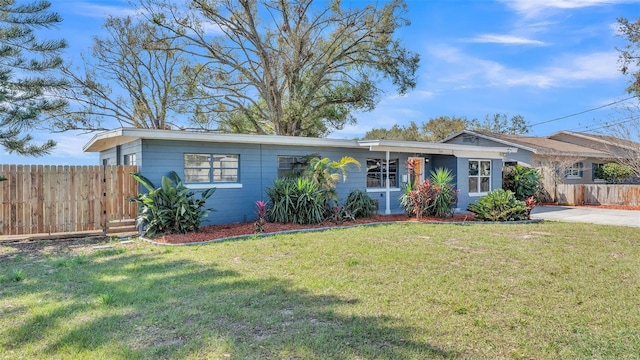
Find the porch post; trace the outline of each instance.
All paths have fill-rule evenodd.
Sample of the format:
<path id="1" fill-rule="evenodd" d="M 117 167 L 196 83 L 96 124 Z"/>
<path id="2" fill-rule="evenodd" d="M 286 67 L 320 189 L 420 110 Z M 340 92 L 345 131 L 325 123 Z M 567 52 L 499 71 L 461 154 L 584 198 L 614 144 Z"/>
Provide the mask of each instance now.
<path id="1" fill-rule="evenodd" d="M 390 181 L 389 170 L 390 152 L 386 150 L 386 203 L 385 214 L 389 215 L 390 213 L 391 215 L 390 206 Z"/>

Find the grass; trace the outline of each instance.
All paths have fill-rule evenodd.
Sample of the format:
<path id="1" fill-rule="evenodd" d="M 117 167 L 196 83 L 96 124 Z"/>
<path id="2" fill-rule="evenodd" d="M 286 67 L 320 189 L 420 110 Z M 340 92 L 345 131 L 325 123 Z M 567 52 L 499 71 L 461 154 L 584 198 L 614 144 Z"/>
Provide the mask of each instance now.
<path id="1" fill-rule="evenodd" d="M 53 256 L 44 252 L 23 253 L 8 245 L 0 247 L 0 357 L 4 359 L 95 358 L 124 359 L 170 358 L 175 359 L 374 359 L 476 358 L 529 359 L 629 359 L 640 358 L 640 232 L 631 228 L 561 223 L 518 225 L 443 225 L 401 224 L 279 236 L 187 247 L 158 247 L 139 242 L 99 251 L 86 246 L 84 252 Z M 16 281 L 15 269 L 20 269 L 20 281 Z"/>

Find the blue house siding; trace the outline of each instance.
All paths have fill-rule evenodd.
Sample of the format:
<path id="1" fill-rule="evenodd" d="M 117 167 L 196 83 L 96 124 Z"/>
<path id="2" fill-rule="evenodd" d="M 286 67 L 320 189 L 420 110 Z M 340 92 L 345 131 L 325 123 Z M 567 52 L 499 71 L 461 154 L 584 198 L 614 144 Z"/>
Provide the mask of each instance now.
<path id="1" fill-rule="evenodd" d="M 108 165 L 124 165 L 124 156 L 134 154 L 136 155 L 137 166 L 141 166 L 142 144 L 142 140 L 136 140 L 131 142 L 105 150 L 100 152 L 99 157 L 101 166 L 106 159 Z"/>
<path id="2" fill-rule="evenodd" d="M 171 170 L 175 171 L 184 179 L 184 153 L 204 153 L 239 154 L 239 182 L 242 188 L 227 188 L 219 187 L 205 206 L 216 210 L 202 224 L 217 224 L 255 220 L 255 204 L 256 200 L 267 200 L 266 189 L 271 187 L 278 174 L 278 156 L 301 156 L 313 154 L 338 161 L 344 156 L 351 156 L 361 163 L 361 170 L 349 165 L 347 181 L 339 183 L 336 188 L 341 202 L 345 200 L 350 192 L 357 189 L 366 190 L 367 178 L 367 158 L 386 159 L 386 153 L 371 151 L 367 148 L 332 148 L 250 144 L 152 140 L 146 139 L 141 141 L 139 161 L 139 171 L 157 185 L 163 176 L 167 176 Z M 398 159 L 398 186 L 392 189 L 390 196 L 390 204 L 391 213 L 403 213 L 399 199 L 401 192 L 403 175 L 407 175 L 406 161 L 412 154 L 390 152 L 389 159 Z M 439 167 L 448 167 L 456 174 L 456 158 L 452 156 L 434 155 L 418 155 L 429 159 L 425 170 L 428 178 L 430 170 Z M 386 194 L 384 189 L 376 188 L 367 191 L 368 195 L 379 203 L 378 213 L 384 213 L 386 208 Z M 214 182 L 210 187 L 217 187 Z"/>
<path id="3" fill-rule="evenodd" d="M 479 160 L 475 158 L 457 158 L 457 173 L 461 175 L 458 178 L 457 185 L 459 190 L 458 199 L 458 203 L 456 208 L 460 211 L 466 211 L 468 205 L 475 202 L 484 195 L 470 195 L 469 190 L 469 183 L 467 175 L 469 171 L 469 160 Z M 491 159 L 491 179 L 490 190 L 498 189 L 502 187 L 502 159 Z"/>

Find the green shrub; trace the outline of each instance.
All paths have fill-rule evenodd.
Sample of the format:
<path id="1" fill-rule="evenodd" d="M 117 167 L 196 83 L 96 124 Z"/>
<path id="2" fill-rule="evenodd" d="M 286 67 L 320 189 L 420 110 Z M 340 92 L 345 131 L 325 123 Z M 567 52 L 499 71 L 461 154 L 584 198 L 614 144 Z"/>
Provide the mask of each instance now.
<path id="1" fill-rule="evenodd" d="M 423 216 L 432 216 L 443 217 L 451 215 L 455 204 L 457 201 L 457 192 L 454 188 L 453 181 L 453 175 L 449 169 L 439 168 L 431 172 L 430 179 L 418 184 L 411 185 L 409 184 L 404 188 L 404 192 L 400 197 L 400 202 L 406 213 L 410 216 L 415 216 L 420 219 Z"/>
<path id="2" fill-rule="evenodd" d="M 512 221 L 525 220 L 529 219 L 529 210 L 524 201 L 517 200 L 512 191 L 501 189 L 497 189 L 490 192 L 485 196 L 480 198 L 477 202 L 469 205 L 467 209 L 475 214 L 476 219 L 488 221 Z"/>
<path id="3" fill-rule="evenodd" d="M 538 198 L 538 195 L 542 188 L 542 177 L 540 173 L 537 169 L 530 168 L 519 165 L 507 166 L 503 169 L 503 183 L 502 188 L 513 192 L 516 199 L 524 201 L 530 197 Z"/>
<path id="4" fill-rule="evenodd" d="M 149 191 L 145 194 L 140 194 L 136 197 L 128 199 L 139 204 L 139 214 L 136 221 L 136 225 L 143 230 L 144 235 L 151 237 L 167 234 L 185 233 L 198 230 L 201 225 L 201 220 L 210 214 L 211 209 L 203 209 L 207 199 L 213 195 L 215 187 L 202 191 L 200 199 L 196 199 L 194 192 L 186 187 L 176 172 L 171 171 L 170 177 L 164 176 L 161 181 L 163 186 L 156 188 L 150 180 L 137 173 L 132 173 L 133 177 Z"/>
<path id="5" fill-rule="evenodd" d="M 616 163 L 607 163 L 601 167 L 596 170 L 596 177 L 600 179 L 604 179 L 608 183 L 622 183 L 633 175 L 633 169 L 629 166 Z"/>
<path id="6" fill-rule="evenodd" d="M 268 188 L 266 192 L 270 202 L 269 219 L 274 222 L 305 224 L 313 224 L 322 222 L 327 216 L 328 212 L 328 208 L 326 195 L 316 183 L 306 178 L 299 178 L 295 179 L 287 178 L 276 179 L 272 188 Z"/>
<path id="7" fill-rule="evenodd" d="M 452 215 L 454 206 L 457 202 L 457 192 L 454 188 L 454 184 L 453 182 L 454 178 L 450 169 L 442 168 L 437 168 L 436 170 L 431 172 L 430 180 L 435 195 L 433 207 L 433 215 L 437 217 L 443 217 Z"/>
<path id="8" fill-rule="evenodd" d="M 359 189 L 350 192 L 346 200 L 343 208 L 355 218 L 365 218 L 370 217 L 377 213 L 377 208 L 376 204 L 369 196 L 365 191 Z"/>

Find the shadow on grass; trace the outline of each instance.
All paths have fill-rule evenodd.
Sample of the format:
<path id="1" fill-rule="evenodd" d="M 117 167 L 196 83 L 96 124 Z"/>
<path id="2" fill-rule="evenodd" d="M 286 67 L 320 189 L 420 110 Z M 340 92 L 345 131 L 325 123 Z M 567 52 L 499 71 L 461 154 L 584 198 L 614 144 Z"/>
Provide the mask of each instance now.
<path id="1" fill-rule="evenodd" d="M 34 295 L 49 305 L 39 308 L 35 305 L 22 307 L 16 325 L 0 330 L 0 346 L 6 351 L 18 351 L 22 348 L 37 349 L 24 355 L 43 358 L 74 355 L 104 358 L 183 358 L 187 357 L 280 358 L 449 358 L 457 356 L 417 340 L 421 335 L 416 330 L 399 324 L 400 320 L 385 316 L 345 315 L 357 301 L 333 296 L 320 296 L 294 287 L 287 281 L 275 278 L 260 279 L 223 269 L 213 263 L 204 265 L 190 260 L 175 259 L 169 254 L 119 254 L 112 252 L 98 252 L 89 256 L 87 261 L 68 267 L 58 268 L 51 274 L 43 270 L 54 267 L 53 260 L 44 261 L 42 266 L 30 270 L 28 281 L 13 284 L 0 290 L 0 302 Z"/>

